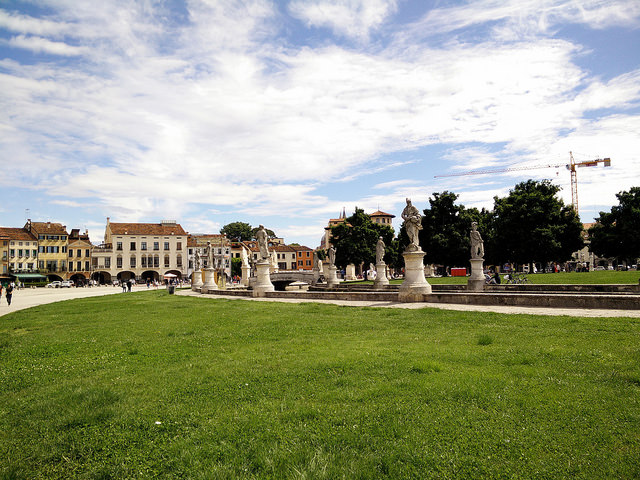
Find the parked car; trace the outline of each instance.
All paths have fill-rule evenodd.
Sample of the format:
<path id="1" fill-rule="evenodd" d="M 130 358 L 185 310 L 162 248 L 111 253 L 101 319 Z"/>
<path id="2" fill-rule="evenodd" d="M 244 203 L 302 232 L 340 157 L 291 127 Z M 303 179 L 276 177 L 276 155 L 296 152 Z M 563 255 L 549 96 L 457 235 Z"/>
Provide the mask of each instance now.
<path id="1" fill-rule="evenodd" d="M 58 288 L 61 286 L 61 282 L 59 281 L 54 281 L 46 285 L 48 289 L 49 288 Z"/>
<path id="2" fill-rule="evenodd" d="M 73 282 L 69 280 L 65 280 L 65 281 L 60 282 L 60 288 L 65 287 L 69 288 L 73 286 Z"/>

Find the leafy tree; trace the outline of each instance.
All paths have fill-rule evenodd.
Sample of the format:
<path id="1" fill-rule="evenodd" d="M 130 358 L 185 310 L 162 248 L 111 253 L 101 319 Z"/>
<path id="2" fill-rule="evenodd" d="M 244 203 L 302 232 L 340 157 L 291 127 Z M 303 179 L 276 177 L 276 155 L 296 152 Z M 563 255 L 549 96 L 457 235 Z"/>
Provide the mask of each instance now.
<path id="1" fill-rule="evenodd" d="M 241 276 L 242 274 L 242 259 L 240 258 L 231 258 L 231 276 Z"/>
<path id="2" fill-rule="evenodd" d="M 357 265 L 363 263 L 375 263 L 375 248 L 379 237 L 382 236 L 386 246 L 385 262 L 387 262 L 387 255 L 394 236 L 394 232 L 392 228 L 386 225 L 377 224 L 372 222 L 370 216 L 361 209 L 356 207 L 355 212 L 352 216 L 347 218 L 345 222 L 331 228 L 332 237 L 330 242 L 336 247 L 336 266 L 343 268 L 352 263 Z"/>
<path id="3" fill-rule="evenodd" d="M 220 233 L 226 235 L 230 239 L 239 239 L 242 241 L 251 240 L 253 237 L 252 228 L 250 224 L 243 222 L 233 222 L 224 226 L 220 229 Z"/>
<path id="4" fill-rule="evenodd" d="M 538 261 L 544 264 L 551 261 L 563 261 L 571 259 L 571 254 L 583 247 L 582 225 L 576 213 L 571 206 L 565 206 L 563 201 L 555 196 L 560 189 L 547 180 L 539 181 L 529 180 L 516 185 L 506 198 L 494 197 L 494 217 L 493 221 L 494 235 L 493 240 L 498 250 L 496 253 L 501 262 L 509 261 L 521 264 Z"/>
<path id="5" fill-rule="evenodd" d="M 640 187 L 633 187 L 629 190 L 617 193 L 618 205 L 612 207 L 610 213 L 600 212 L 595 224 L 589 231 L 592 251 L 598 255 L 617 258 L 632 263 L 640 257 Z"/>
<path id="6" fill-rule="evenodd" d="M 426 253 L 425 259 L 426 263 L 438 263 L 448 266 L 460 266 L 467 265 L 470 257 L 470 246 L 469 233 L 472 221 L 480 223 L 480 212 L 476 209 L 467 209 L 462 205 L 455 205 L 459 195 L 452 192 L 445 191 L 441 193 L 433 193 L 429 200 L 430 208 L 423 211 L 422 225 L 423 229 L 420 232 L 420 242 L 423 249 Z"/>

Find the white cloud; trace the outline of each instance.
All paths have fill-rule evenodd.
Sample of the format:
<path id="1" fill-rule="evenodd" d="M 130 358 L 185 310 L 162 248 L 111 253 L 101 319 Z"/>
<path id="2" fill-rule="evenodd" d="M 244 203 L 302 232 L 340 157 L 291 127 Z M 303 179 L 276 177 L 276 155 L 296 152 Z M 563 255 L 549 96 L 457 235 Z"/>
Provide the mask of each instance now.
<path id="1" fill-rule="evenodd" d="M 90 51 L 88 48 L 69 45 L 65 43 L 51 41 L 40 37 L 19 35 L 9 39 L 8 44 L 13 47 L 25 49 L 38 53 L 44 53 L 65 56 L 78 56 L 86 54 Z"/>
<path id="2" fill-rule="evenodd" d="M 388 17 L 396 11 L 397 5 L 397 0 L 294 0 L 289 5 L 289 10 L 292 15 L 305 22 L 309 26 L 331 28 L 336 34 L 360 40 L 368 40 L 371 31 L 377 29 L 386 21 Z"/>

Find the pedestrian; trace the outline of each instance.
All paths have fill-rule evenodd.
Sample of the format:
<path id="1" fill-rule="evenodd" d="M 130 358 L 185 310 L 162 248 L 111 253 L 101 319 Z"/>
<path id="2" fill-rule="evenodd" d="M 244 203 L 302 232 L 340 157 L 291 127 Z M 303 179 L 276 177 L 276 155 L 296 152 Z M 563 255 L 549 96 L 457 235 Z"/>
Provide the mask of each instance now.
<path id="1" fill-rule="evenodd" d="M 0 301 L 2 297 L 3 285 L 4 284 L 0 283 Z"/>
<path id="2" fill-rule="evenodd" d="M 122 292 L 125 293 L 127 292 L 127 282 L 123 280 L 121 280 L 121 282 Z"/>
<path id="3" fill-rule="evenodd" d="M 127 288 L 128 292 L 131 292 L 132 284 L 133 284 L 133 280 L 131 279 L 129 279 L 127 283 Z"/>
<path id="4" fill-rule="evenodd" d="M 13 290 L 14 289 L 13 284 L 8 284 L 5 290 L 5 292 L 7 303 L 10 307 L 11 303 Z"/>

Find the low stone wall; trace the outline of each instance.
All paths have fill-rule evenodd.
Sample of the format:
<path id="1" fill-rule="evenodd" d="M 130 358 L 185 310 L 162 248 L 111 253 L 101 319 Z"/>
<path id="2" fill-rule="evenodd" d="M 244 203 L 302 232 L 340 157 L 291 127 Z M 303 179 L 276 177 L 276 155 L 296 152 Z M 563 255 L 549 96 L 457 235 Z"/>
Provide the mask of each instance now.
<path id="1" fill-rule="evenodd" d="M 424 295 L 421 301 L 427 303 L 470 304 L 468 305 L 494 305 L 551 308 L 604 309 L 640 310 L 640 294 L 625 290 L 615 293 L 599 293 L 594 290 L 586 292 L 570 291 L 555 293 L 544 291 L 539 292 L 501 291 L 487 291 L 480 293 L 467 292 L 461 289 L 457 289 L 449 291 L 434 289 L 432 294 Z M 265 298 L 281 298 L 319 300 L 331 300 L 381 302 L 398 302 L 398 289 L 390 288 L 382 291 L 351 291 L 344 289 L 339 289 L 304 291 L 280 291 L 268 292 L 264 293 Z M 218 290 L 209 292 L 210 295 L 227 295 L 243 297 L 252 297 L 254 293 L 250 290 Z"/>

